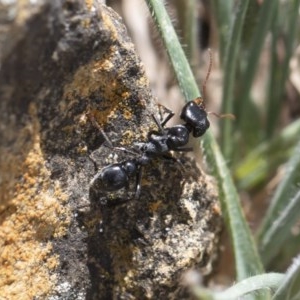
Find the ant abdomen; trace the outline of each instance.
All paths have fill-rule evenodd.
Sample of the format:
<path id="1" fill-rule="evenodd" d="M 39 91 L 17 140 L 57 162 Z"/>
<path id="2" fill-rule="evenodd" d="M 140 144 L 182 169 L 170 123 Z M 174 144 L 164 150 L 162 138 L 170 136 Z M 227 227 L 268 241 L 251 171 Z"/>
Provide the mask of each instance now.
<path id="1" fill-rule="evenodd" d="M 123 163 L 118 163 L 106 166 L 97 173 L 92 180 L 90 186 L 94 189 L 108 191 L 116 191 L 124 187 L 128 187 L 130 178 L 136 173 L 136 164 L 131 161 L 127 161 Z"/>

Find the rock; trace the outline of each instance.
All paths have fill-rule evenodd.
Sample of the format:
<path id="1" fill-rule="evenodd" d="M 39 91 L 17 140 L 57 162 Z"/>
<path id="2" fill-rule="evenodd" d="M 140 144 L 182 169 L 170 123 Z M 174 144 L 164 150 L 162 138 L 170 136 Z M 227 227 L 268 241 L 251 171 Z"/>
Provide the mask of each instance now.
<path id="1" fill-rule="evenodd" d="M 216 254 L 221 222 L 216 193 L 207 176 L 196 167 L 194 161 L 182 155 L 177 155 L 184 167 L 171 161 L 159 159 L 153 161 L 145 168 L 142 179 L 142 191 L 139 199 L 134 200 L 135 182 L 130 183 L 129 188 L 114 192 L 99 191 L 94 195 L 90 193 L 90 182 L 96 173 L 94 162 L 99 170 L 110 163 L 132 158 L 132 154 L 107 148 L 103 134 L 91 123 L 91 114 L 114 145 L 130 149 L 135 142 L 145 141 L 148 131 L 157 129 L 150 114 L 158 112 L 145 73 L 120 17 L 111 9 L 97 1 L 45 1 L 40 0 L 32 2 L 16 1 L 0 5 L 1 24 L 0 47 L 1 62 L 0 83 L 1 106 L 0 115 L 0 192 L 1 196 L 0 217 L 0 262 L 2 273 L 0 281 L 0 298 L 15 299 L 26 298 L 71 299 L 160 299 L 175 297 L 184 293 L 180 285 L 182 275 L 190 268 L 198 268 L 204 276 L 210 272 L 212 262 Z"/>

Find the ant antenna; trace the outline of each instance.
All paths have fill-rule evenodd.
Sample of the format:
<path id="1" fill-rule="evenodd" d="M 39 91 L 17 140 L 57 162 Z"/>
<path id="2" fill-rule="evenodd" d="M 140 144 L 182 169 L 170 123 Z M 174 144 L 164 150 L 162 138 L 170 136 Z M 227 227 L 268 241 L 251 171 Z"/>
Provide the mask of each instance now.
<path id="1" fill-rule="evenodd" d="M 202 93 L 204 100 L 206 97 L 206 85 L 208 81 L 211 71 L 212 67 L 212 52 L 210 48 L 208 49 L 209 57 L 209 65 L 208 69 L 204 82 L 202 86 Z"/>
<path id="2" fill-rule="evenodd" d="M 205 106 L 203 102 L 203 99 L 206 99 L 206 85 L 208 81 L 212 68 L 212 52 L 210 48 L 208 48 L 209 58 L 209 65 L 207 73 L 203 84 L 201 89 L 202 95 L 202 97 L 197 97 L 197 98 L 193 100 L 197 105 L 201 105 L 204 109 Z"/>
<path id="3" fill-rule="evenodd" d="M 203 99 L 204 98 L 205 100 L 206 96 L 206 85 L 208 81 L 212 68 L 212 51 L 209 47 L 208 49 L 209 59 L 209 65 L 208 69 L 204 82 L 202 86 L 202 93 L 203 97 L 200 97 L 199 97 L 194 100 L 198 105 L 202 105 L 204 108 Z M 229 118 L 233 120 L 237 119 L 236 118 L 235 115 L 231 114 L 218 114 L 214 112 L 208 112 L 206 113 L 211 114 L 219 118 Z"/>
<path id="4" fill-rule="evenodd" d="M 127 149 L 123 147 L 116 147 L 114 146 L 109 138 L 96 120 L 94 114 L 90 111 L 89 110 L 88 115 L 94 127 L 96 127 L 100 132 L 104 138 L 107 144 L 108 148 L 115 150 L 124 152 L 135 156 L 139 154 L 140 154 L 140 152 Z"/>
<path id="5" fill-rule="evenodd" d="M 235 115 L 228 113 L 230 114 L 218 114 L 214 112 L 207 112 L 207 114 L 211 114 L 221 119 L 222 118 L 228 118 L 232 120 L 235 120 L 236 119 Z"/>
<path id="6" fill-rule="evenodd" d="M 106 142 L 107 143 L 109 148 L 114 148 L 114 147 L 111 142 L 110 140 L 104 131 L 98 123 L 95 118 L 94 114 L 90 111 L 89 110 L 88 115 L 94 127 L 96 127 L 100 132 L 104 138 Z"/>

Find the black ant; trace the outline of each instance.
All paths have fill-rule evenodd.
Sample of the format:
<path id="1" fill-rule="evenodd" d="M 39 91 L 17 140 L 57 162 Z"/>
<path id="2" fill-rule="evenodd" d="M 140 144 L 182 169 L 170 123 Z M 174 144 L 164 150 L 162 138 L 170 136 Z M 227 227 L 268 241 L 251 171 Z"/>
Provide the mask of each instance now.
<path id="1" fill-rule="evenodd" d="M 185 146 L 188 144 L 190 132 L 195 137 L 199 137 L 203 135 L 209 127 L 210 124 L 207 118 L 207 113 L 203 106 L 197 104 L 198 99 L 188 102 L 183 108 L 180 117 L 180 118 L 187 123 L 165 128 L 166 123 L 174 116 L 173 112 L 167 109 L 168 114 L 164 120 L 160 122 L 153 114 L 152 116 L 159 130 L 157 131 L 149 131 L 146 142 L 137 143 L 138 150 L 135 151 L 117 147 L 113 147 L 111 143 L 93 117 L 91 119 L 95 126 L 101 131 L 110 147 L 133 154 L 139 157 L 119 163 L 111 164 L 105 167 L 98 172 L 91 181 L 90 188 L 95 190 L 116 191 L 122 188 L 128 188 L 130 179 L 135 176 L 136 178 L 136 187 L 135 198 L 139 198 L 141 188 L 140 185 L 142 173 L 142 167 L 150 162 L 154 158 L 158 157 L 175 160 L 170 154 L 170 150 L 180 152 L 193 150 Z"/>
<path id="2" fill-rule="evenodd" d="M 113 147 L 107 136 L 93 117 L 91 119 L 93 123 L 102 133 L 110 147 L 114 149 L 119 150 L 133 154 L 138 157 L 123 162 L 111 164 L 103 168 L 95 175 L 90 184 L 90 188 L 96 191 L 100 190 L 109 191 L 116 191 L 120 189 L 129 187 L 129 183 L 132 177 L 136 176 L 136 186 L 135 199 L 139 198 L 141 187 L 142 168 L 149 163 L 152 159 L 157 157 L 175 160 L 170 154 L 170 151 L 190 151 L 193 149 L 185 147 L 188 143 L 190 133 L 195 137 L 203 136 L 210 125 L 208 115 L 202 102 L 202 98 L 198 97 L 192 101 L 188 102 L 183 108 L 179 117 L 186 123 L 165 128 L 166 123 L 175 115 L 171 110 L 165 108 L 168 114 L 161 122 L 152 114 L 152 116 L 158 128 L 158 131 L 150 131 L 147 136 L 147 142 L 142 142 L 137 144 L 138 148 L 135 152 L 124 148 Z M 211 69 L 212 61 L 210 52 L 210 65 L 203 87 L 203 94 Z"/>

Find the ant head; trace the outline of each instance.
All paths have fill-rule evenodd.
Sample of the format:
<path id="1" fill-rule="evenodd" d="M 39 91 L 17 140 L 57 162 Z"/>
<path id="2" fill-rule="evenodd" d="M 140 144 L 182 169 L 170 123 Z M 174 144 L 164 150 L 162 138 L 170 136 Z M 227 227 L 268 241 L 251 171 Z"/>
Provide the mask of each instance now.
<path id="1" fill-rule="evenodd" d="M 198 97 L 191 101 L 186 104 L 183 108 L 181 113 L 180 118 L 185 121 L 188 129 L 192 133 L 194 137 L 199 137 L 203 135 L 210 126 L 210 123 L 207 117 L 207 113 L 205 107 L 204 100 L 206 96 L 206 85 L 210 75 L 212 67 L 212 53 L 210 49 L 208 49 L 210 60 L 209 66 L 202 88 L 202 93 L 203 97 Z"/>
<path id="2" fill-rule="evenodd" d="M 231 114 L 224 114 L 220 115 L 216 113 L 212 112 L 207 112 L 205 106 L 204 100 L 202 100 L 206 98 L 206 85 L 208 81 L 211 72 L 212 66 L 212 50 L 208 49 L 210 60 L 209 66 L 202 88 L 202 93 L 203 97 L 198 97 L 191 101 L 186 104 L 183 108 L 180 116 L 182 120 L 184 120 L 189 131 L 192 132 L 194 137 L 199 137 L 203 135 L 210 126 L 210 123 L 207 117 L 208 114 L 212 114 L 220 118 L 227 118 L 235 119 L 235 116 Z"/>
<path id="3" fill-rule="evenodd" d="M 188 130 L 192 133 L 194 137 L 199 137 L 203 135 L 206 131 L 209 128 L 210 124 L 207 117 L 207 113 L 202 103 L 199 106 L 195 100 L 187 103 L 183 108 L 181 113 L 180 118 L 186 122 L 186 126 Z M 202 98 L 198 98 L 196 99 L 200 99 Z"/>

